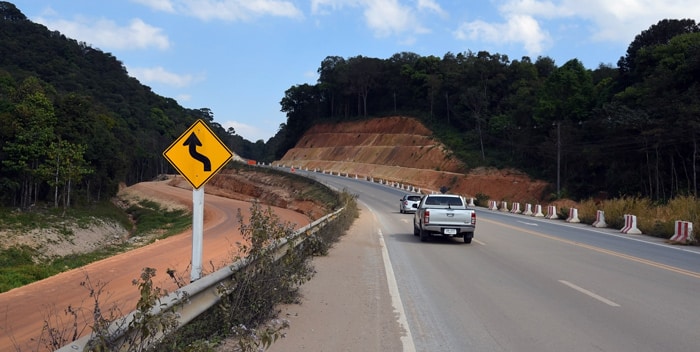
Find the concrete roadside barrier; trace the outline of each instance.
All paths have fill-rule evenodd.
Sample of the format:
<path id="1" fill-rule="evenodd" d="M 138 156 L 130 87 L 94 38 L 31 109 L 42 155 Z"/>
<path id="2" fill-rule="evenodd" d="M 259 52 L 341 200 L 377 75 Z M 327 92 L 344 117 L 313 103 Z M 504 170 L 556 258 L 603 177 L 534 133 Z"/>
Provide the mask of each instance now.
<path id="1" fill-rule="evenodd" d="M 471 197 L 468 205 L 472 207 L 475 207 L 474 199 L 472 196 L 472 199 Z"/>
<path id="2" fill-rule="evenodd" d="M 535 205 L 535 210 L 532 216 L 535 217 L 542 217 L 546 216 L 542 213 L 542 207 L 540 204 L 536 204 L 538 205 Z"/>
<path id="3" fill-rule="evenodd" d="M 510 212 L 514 214 L 521 214 L 520 203 L 516 202 L 512 203 L 512 204 Z"/>
<path id="4" fill-rule="evenodd" d="M 508 212 L 509 210 L 508 211 L 508 206 L 506 201 L 502 201 L 501 204 L 500 211 L 503 212 Z"/>
<path id="5" fill-rule="evenodd" d="M 528 203 L 525 204 L 525 210 L 521 213 L 524 215 L 530 216 L 533 215 L 532 208 L 532 204 Z"/>
<path id="6" fill-rule="evenodd" d="M 596 219 L 593 223 L 592 226 L 598 228 L 603 228 L 607 227 L 607 223 L 605 221 L 604 211 L 600 210 L 596 210 Z"/>
<path id="7" fill-rule="evenodd" d="M 547 213 L 545 216 L 545 218 L 550 219 L 558 219 L 557 210 L 556 206 L 552 205 L 549 205 L 547 208 Z"/>
<path id="8" fill-rule="evenodd" d="M 629 214 L 625 214 L 624 216 L 625 220 L 625 225 L 620 231 L 621 233 L 628 234 L 639 234 L 643 233 L 637 228 L 637 217 L 634 215 Z"/>
<path id="9" fill-rule="evenodd" d="M 497 203 L 497 201 L 491 200 L 489 202 L 489 209 L 492 210 L 498 210 Z"/>
<path id="10" fill-rule="evenodd" d="M 676 220 L 674 225 L 675 230 L 674 235 L 668 241 L 680 244 L 687 244 L 694 241 L 693 226 L 692 222 Z"/>
<path id="11" fill-rule="evenodd" d="M 575 223 L 580 223 L 580 220 L 578 216 L 578 209 L 574 208 L 570 208 L 569 211 L 568 218 L 567 216 L 566 222 Z"/>

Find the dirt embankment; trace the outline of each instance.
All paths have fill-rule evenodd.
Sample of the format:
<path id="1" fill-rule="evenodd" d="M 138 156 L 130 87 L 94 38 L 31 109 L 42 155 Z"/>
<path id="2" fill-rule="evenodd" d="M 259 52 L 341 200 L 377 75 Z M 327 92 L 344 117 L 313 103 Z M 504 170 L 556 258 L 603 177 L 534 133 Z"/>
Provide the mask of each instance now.
<path id="1" fill-rule="evenodd" d="M 112 220 L 94 218 L 87 224 L 69 220 L 45 228 L 25 229 L 0 228 L 0 249 L 22 246 L 36 250 L 36 261 L 42 261 L 73 254 L 86 253 L 128 241 L 135 246 L 140 246 L 159 236 L 158 232 L 132 237 L 131 230 Z M 296 193 L 298 188 L 287 179 L 273 174 L 251 170 L 239 170 L 225 169 L 213 177 L 206 185 L 205 193 L 246 202 L 258 201 L 263 204 L 290 210 L 300 213 L 314 220 L 330 212 L 327 206 L 311 199 L 300 198 Z M 191 202 L 183 204 L 172 199 L 154 189 L 138 184 L 130 187 L 124 186 L 112 201 L 124 209 L 145 200 L 157 202 L 164 210 L 185 209 L 191 212 Z M 177 188 L 192 189 L 191 185 L 180 175 L 165 177 L 160 181 Z"/>
<path id="2" fill-rule="evenodd" d="M 445 185 L 452 192 L 471 197 L 481 194 L 487 195 L 490 199 L 497 200 L 537 203 L 546 196 L 546 191 L 550 185 L 544 181 L 534 180 L 525 174 L 516 170 L 476 169 L 467 172 L 467 167 L 451 155 L 449 150 L 432 137 L 432 132 L 417 120 L 413 118 L 397 116 L 345 123 L 316 125 L 307 132 L 293 149 L 289 150 L 276 164 L 304 168 L 330 171 L 406 184 L 421 188 L 424 193 L 438 190 Z"/>

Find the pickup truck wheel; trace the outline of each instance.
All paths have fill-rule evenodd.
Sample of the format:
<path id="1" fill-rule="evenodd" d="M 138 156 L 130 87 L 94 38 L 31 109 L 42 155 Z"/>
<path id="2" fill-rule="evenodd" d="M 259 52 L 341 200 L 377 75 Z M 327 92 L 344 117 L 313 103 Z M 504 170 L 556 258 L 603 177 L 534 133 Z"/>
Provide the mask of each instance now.
<path id="1" fill-rule="evenodd" d="M 429 240 L 429 236 L 430 236 L 426 231 L 421 228 L 420 230 L 419 228 L 419 233 L 420 239 L 422 242 L 426 242 Z"/>
<path id="2" fill-rule="evenodd" d="M 470 236 L 465 234 L 463 238 L 464 239 L 464 243 L 468 243 L 467 244 L 472 242 L 473 235 Z"/>

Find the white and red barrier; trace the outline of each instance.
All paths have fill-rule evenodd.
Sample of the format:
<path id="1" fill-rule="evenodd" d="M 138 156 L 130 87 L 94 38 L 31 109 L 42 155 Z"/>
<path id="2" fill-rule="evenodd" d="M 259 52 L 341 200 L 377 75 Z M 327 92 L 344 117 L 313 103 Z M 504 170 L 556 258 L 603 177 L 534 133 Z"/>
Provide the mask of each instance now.
<path id="1" fill-rule="evenodd" d="M 596 210 L 596 219 L 593 223 L 592 226 L 598 228 L 602 228 L 607 227 L 607 224 L 605 220 L 604 211 L 600 210 Z"/>
<path id="2" fill-rule="evenodd" d="M 471 199 L 470 197 L 469 206 L 474 207 L 475 207 L 474 198 L 472 197 Z"/>
<path id="3" fill-rule="evenodd" d="M 511 208 L 510 213 L 516 214 L 520 214 L 521 212 L 520 207 L 520 203 L 516 202 L 513 202 Z"/>
<path id="4" fill-rule="evenodd" d="M 625 225 L 620 231 L 621 233 L 628 234 L 639 234 L 643 233 L 637 228 L 637 218 L 635 215 L 625 214 L 624 217 L 625 221 Z"/>
<path id="5" fill-rule="evenodd" d="M 540 204 L 536 204 L 538 205 L 535 205 L 535 210 L 532 216 L 537 217 L 542 217 L 546 216 L 542 213 L 542 207 Z"/>
<path id="6" fill-rule="evenodd" d="M 525 210 L 521 213 L 524 215 L 530 216 L 533 215 L 532 208 L 532 204 L 528 203 L 525 204 Z"/>
<path id="7" fill-rule="evenodd" d="M 545 218 L 550 219 L 558 219 L 557 210 L 556 206 L 552 205 L 549 205 L 547 208 L 547 213 L 545 216 Z"/>
<path id="8" fill-rule="evenodd" d="M 670 239 L 671 242 L 679 243 L 683 244 L 687 244 L 694 241 L 693 228 L 692 222 L 676 220 L 675 223 L 675 233 Z"/>
<path id="9" fill-rule="evenodd" d="M 489 210 L 498 210 L 497 203 L 497 201 L 491 200 L 489 202 Z"/>
<path id="10" fill-rule="evenodd" d="M 506 201 L 502 201 L 501 204 L 500 211 L 503 212 L 508 212 L 509 210 L 508 211 L 508 206 Z"/>
<path id="11" fill-rule="evenodd" d="M 574 208 L 570 208 L 569 211 L 569 213 L 567 219 L 565 220 L 566 222 L 575 223 L 580 223 L 580 220 L 578 216 L 578 209 Z"/>

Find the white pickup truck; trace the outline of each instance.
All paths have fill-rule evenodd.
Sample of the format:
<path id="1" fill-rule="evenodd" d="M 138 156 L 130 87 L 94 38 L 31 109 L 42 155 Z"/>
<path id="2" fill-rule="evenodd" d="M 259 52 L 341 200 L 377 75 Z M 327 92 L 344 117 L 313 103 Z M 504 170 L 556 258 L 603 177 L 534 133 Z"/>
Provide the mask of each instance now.
<path id="1" fill-rule="evenodd" d="M 469 209 L 465 200 L 462 196 L 450 194 L 432 194 L 424 196 L 417 205 L 413 223 L 415 236 L 420 236 L 421 241 L 425 242 L 429 240 L 430 236 L 435 235 L 463 238 L 465 243 L 471 243 L 474 234 L 476 223 L 476 214 L 473 209 Z"/>

